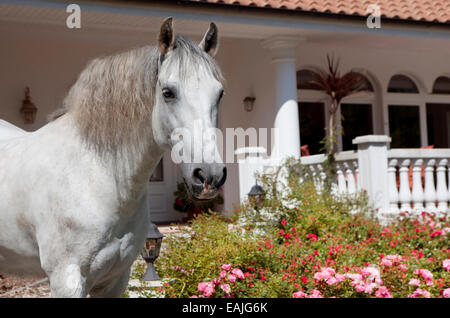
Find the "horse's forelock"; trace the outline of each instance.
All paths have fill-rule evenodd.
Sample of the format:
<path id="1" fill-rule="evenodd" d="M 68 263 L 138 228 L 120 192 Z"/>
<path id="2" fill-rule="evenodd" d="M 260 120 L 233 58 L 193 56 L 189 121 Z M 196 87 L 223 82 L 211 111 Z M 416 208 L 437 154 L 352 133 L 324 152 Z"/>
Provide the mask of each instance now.
<path id="1" fill-rule="evenodd" d="M 177 35 L 175 38 L 173 49 L 171 53 L 171 58 L 166 62 L 171 63 L 178 63 L 180 79 L 185 80 L 191 75 L 195 73 L 201 66 L 205 67 L 220 83 L 225 84 L 225 80 L 219 67 L 213 57 L 207 53 L 197 44 L 191 41 L 188 37 L 181 35 Z"/>

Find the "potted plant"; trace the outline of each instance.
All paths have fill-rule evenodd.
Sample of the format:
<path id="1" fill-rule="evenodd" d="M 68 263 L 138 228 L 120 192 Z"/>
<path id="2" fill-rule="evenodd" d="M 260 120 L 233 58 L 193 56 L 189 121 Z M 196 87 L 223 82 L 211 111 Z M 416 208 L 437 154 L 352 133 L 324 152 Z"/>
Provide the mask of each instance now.
<path id="1" fill-rule="evenodd" d="M 177 185 L 177 191 L 174 192 L 175 199 L 174 204 L 174 209 L 180 212 L 187 213 L 187 217 L 183 220 L 185 221 L 189 220 L 201 213 L 207 213 L 211 210 L 214 210 L 217 206 L 222 205 L 224 201 L 223 197 L 220 192 L 213 200 L 196 200 L 189 197 L 185 184 L 182 182 Z"/>

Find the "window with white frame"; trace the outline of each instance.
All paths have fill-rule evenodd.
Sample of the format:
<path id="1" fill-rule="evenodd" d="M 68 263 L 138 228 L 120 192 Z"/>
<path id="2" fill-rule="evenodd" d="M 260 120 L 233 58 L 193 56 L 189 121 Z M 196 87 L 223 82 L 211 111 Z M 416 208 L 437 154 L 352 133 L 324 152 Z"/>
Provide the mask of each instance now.
<path id="1" fill-rule="evenodd" d="M 318 90 L 315 86 L 311 84 L 317 74 L 313 70 L 303 69 L 297 72 L 298 103 L 299 107 L 300 137 L 301 143 L 303 147 L 307 146 L 310 154 L 315 154 L 323 152 L 323 145 L 321 142 L 327 133 L 326 129 L 329 116 L 330 98 L 324 91 Z M 362 135 L 372 134 L 374 130 L 374 105 L 375 96 L 374 87 L 370 80 L 361 73 L 357 73 L 363 77 L 362 82 L 359 86 L 362 92 L 347 97 L 342 100 L 340 109 L 336 115 L 337 125 L 341 134 L 338 135 L 337 146 L 338 151 L 354 149 L 357 148 L 352 144 L 352 140 L 356 137 Z"/>
<path id="2" fill-rule="evenodd" d="M 362 74 L 358 74 L 362 77 L 362 82 L 357 86 L 362 92 L 356 94 L 343 99 L 340 108 L 340 119 L 342 132 L 341 137 L 342 150 L 349 150 L 358 148 L 352 142 L 353 139 L 359 136 L 373 134 L 374 130 L 374 89 L 372 84 L 367 77 Z"/>
<path id="3" fill-rule="evenodd" d="M 427 123 L 428 145 L 437 148 L 450 148 L 450 100 L 449 96 L 450 92 L 450 78 L 446 76 L 438 76 L 433 84 L 431 95 L 427 96 L 426 110 L 427 118 Z"/>
<path id="4" fill-rule="evenodd" d="M 389 129 L 389 133 L 392 139 L 390 146 L 393 148 L 413 148 L 425 146 L 424 135 L 427 135 L 424 131 L 426 125 L 425 108 L 424 102 L 420 97 L 420 92 L 416 83 L 408 76 L 401 74 L 397 74 L 392 76 L 388 84 L 387 94 Z"/>
<path id="5" fill-rule="evenodd" d="M 323 144 L 321 143 L 325 136 L 326 121 L 328 117 L 326 114 L 326 108 L 328 97 L 323 91 L 318 90 L 315 86 L 311 84 L 318 74 L 311 70 L 304 69 L 297 72 L 298 105 L 299 109 L 300 141 L 302 145 L 302 155 L 312 155 L 322 153 Z"/>

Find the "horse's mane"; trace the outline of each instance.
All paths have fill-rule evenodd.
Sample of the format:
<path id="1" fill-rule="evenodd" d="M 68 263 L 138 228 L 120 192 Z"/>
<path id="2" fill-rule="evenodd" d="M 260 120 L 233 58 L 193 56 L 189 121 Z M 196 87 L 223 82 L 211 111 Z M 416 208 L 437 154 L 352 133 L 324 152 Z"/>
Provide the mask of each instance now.
<path id="1" fill-rule="evenodd" d="M 134 144 L 144 136 L 149 136 L 149 128 L 151 131 L 151 115 L 153 107 L 159 64 L 162 60 L 158 49 L 152 45 L 115 55 L 95 59 L 91 61 L 81 73 L 65 98 L 62 107 L 56 111 L 49 117 L 50 121 L 67 114 L 73 116 L 82 136 L 88 144 L 103 152 L 116 150 L 125 144 Z M 177 61 L 181 76 L 193 71 L 200 64 L 205 65 L 219 81 L 224 82 L 219 68 L 213 59 L 196 44 L 186 37 L 178 35 L 175 39 L 170 61 Z"/>

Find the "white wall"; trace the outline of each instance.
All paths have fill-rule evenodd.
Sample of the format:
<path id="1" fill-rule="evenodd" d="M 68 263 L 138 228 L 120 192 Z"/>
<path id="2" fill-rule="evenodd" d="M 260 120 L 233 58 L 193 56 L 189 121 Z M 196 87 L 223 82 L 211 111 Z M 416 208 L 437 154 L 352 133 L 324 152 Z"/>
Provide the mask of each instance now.
<path id="1" fill-rule="evenodd" d="M 109 54 L 145 44 L 152 44 L 156 34 L 150 33 L 123 32 L 119 34 L 115 31 L 77 32 L 62 31 L 54 27 L 35 25 L 25 27 L 5 22 L 0 25 L 0 117 L 28 130 L 34 130 L 45 124 L 47 115 L 60 106 L 64 95 L 88 61 L 96 56 Z M 259 40 L 222 38 L 219 52 L 217 58 L 227 80 L 226 91 L 220 111 L 220 128 L 239 127 L 271 128 L 275 114 L 274 71 L 269 52 L 262 48 Z M 333 53 L 341 58 L 341 71 L 345 72 L 352 68 L 364 69 L 376 79 L 383 92 L 385 92 L 389 78 L 397 72 L 408 72 L 421 81 L 417 83 L 430 90 L 435 78 L 443 74 L 450 74 L 450 54 L 448 42 L 440 46 L 437 39 L 434 47 L 422 48 L 419 40 L 416 49 L 397 47 L 380 47 L 370 48 L 369 44 L 351 45 L 333 42 L 309 42 L 308 40 L 299 46 L 297 53 L 297 69 L 308 66 L 325 67 L 327 53 Z M 229 173 L 228 180 L 224 187 L 226 200 L 224 210 L 231 214 L 233 210 L 233 203 L 239 203 L 238 168 L 235 164 L 227 164 Z M 23 97 L 25 86 L 30 86 L 33 103 L 39 108 L 35 125 L 24 126 L 19 111 Z M 243 100 L 248 95 L 256 96 L 255 109 L 249 113 L 244 111 Z M 376 128 L 378 134 L 383 128 L 383 123 L 379 122 Z M 381 96 L 377 101 L 381 117 L 381 105 L 383 100 Z"/>

